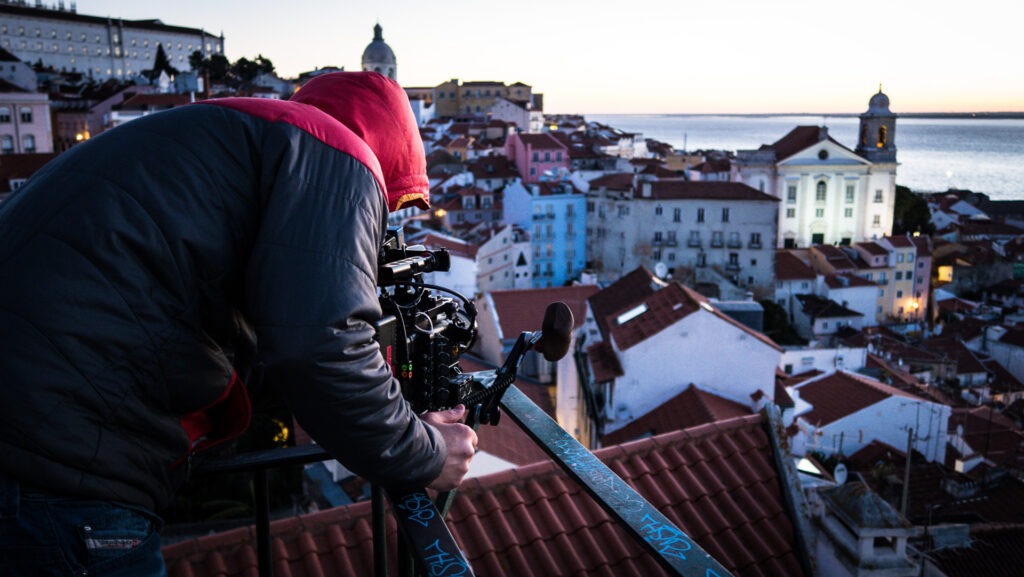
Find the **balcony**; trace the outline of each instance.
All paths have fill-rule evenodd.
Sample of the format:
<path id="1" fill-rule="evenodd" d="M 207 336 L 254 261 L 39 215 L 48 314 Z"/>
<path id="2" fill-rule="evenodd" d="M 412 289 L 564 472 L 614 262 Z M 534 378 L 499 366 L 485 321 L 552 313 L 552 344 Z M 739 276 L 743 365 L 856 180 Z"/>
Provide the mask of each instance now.
<path id="1" fill-rule="evenodd" d="M 533 221 L 554 220 L 555 218 L 555 213 L 535 213 L 532 217 Z"/>
<path id="2" fill-rule="evenodd" d="M 710 243 L 710 247 L 713 248 L 721 248 L 724 246 L 724 242 L 720 239 L 712 239 Z"/>
<path id="3" fill-rule="evenodd" d="M 670 247 L 677 247 L 678 245 L 678 241 L 674 238 L 670 238 L 665 241 L 665 246 Z"/>
<path id="4" fill-rule="evenodd" d="M 749 249 L 753 249 L 755 250 L 763 248 L 763 244 L 759 241 L 757 242 L 751 242 L 747 245 Z"/>
<path id="5" fill-rule="evenodd" d="M 738 271 L 742 268 L 738 262 L 730 262 L 725 265 L 725 269 L 728 271 Z"/>
<path id="6" fill-rule="evenodd" d="M 691 248 L 700 248 L 702 247 L 702 243 L 700 239 L 696 239 L 692 238 L 687 241 L 687 246 Z"/>
<path id="7" fill-rule="evenodd" d="M 742 248 L 742 241 L 738 239 L 730 239 L 727 244 L 728 248 L 735 249 Z"/>

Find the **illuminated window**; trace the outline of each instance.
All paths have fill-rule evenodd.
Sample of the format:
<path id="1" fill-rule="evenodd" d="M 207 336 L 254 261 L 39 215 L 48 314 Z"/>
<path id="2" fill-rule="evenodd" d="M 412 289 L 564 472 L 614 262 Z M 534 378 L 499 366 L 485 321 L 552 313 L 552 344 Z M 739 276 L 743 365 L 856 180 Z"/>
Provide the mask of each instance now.
<path id="1" fill-rule="evenodd" d="M 886 146 L 887 142 L 887 127 L 883 125 L 884 126 L 879 127 L 878 134 L 877 144 L 877 148 L 882 148 Z"/>

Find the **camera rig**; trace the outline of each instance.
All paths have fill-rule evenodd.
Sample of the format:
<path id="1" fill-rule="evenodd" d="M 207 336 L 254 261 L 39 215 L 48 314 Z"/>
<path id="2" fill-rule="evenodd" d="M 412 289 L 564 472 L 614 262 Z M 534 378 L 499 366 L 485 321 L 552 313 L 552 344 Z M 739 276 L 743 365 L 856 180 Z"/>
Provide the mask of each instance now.
<path id="1" fill-rule="evenodd" d="M 406 246 L 402 228 L 389 228 L 379 253 L 378 264 L 379 299 L 383 315 L 377 326 L 377 338 L 385 358 L 402 386 L 403 395 L 416 412 L 443 410 L 462 403 L 472 390 L 471 378 L 461 372 L 458 362 L 460 355 L 474 343 L 477 330 L 475 306 L 469 299 L 452 290 L 423 282 L 423 273 L 450 270 L 450 255 L 446 249 L 428 250 L 421 246 Z"/>
<path id="2" fill-rule="evenodd" d="M 546 310 L 541 331 L 525 332 L 520 335 L 502 366 L 495 373 L 495 378 L 487 386 L 461 371 L 458 362 L 460 355 L 472 346 L 477 334 L 476 309 L 472 302 L 462 295 L 450 289 L 422 282 L 423 273 L 450 270 L 450 256 L 446 249 L 431 250 L 418 246 L 406 246 L 402 228 L 389 228 L 378 257 L 379 300 L 384 314 L 377 326 L 377 340 L 388 363 L 402 387 L 403 395 L 416 412 L 444 410 L 463 403 L 469 410 L 468 423 L 498 424 L 498 404 L 506 389 L 514 382 L 519 365 L 528 350 L 538 349 L 548 361 L 557 361 L 567 353 L 573 322 L 572 312 L 564 303 L 552 303 Z"/>

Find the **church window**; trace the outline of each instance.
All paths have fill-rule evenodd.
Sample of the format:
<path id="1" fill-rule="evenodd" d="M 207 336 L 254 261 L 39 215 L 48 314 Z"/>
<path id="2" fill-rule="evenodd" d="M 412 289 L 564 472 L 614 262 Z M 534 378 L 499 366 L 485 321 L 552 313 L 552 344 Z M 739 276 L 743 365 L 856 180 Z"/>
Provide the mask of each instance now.
<path id="1" fill-rule="evenodd" d="M 787 202 L 793 204 L 791 203 L 796 203 L 797 197 L 797 186 L 793 185 L 789 185 L 787 189 Z"/>
<path id="2" fill-rule="evenodd" d="M 883 191 L 880 189 L 876 189 L 874 197 L 874 202 L 877 203 L 882 203 L 883 201 Z"/>
<path id="3" fill-rule="evenodd" d="M 819 181 L 816 186 L 816 201 L 820 202 L 824 202 L 826 199 L 826 195 L 827 185 L 825 181 Z"/>
<path id="4" fill-rule="evenodd" d="M 789 218 L 795 218 L 795 209 L 791 208 L 787 208 L 789 209 L 786 209 L 786 217 Z"/>
<path id="5" fill-rule="evenodd" d="M 853 209 L 851 208 L 848 208 L 844 209 L 844 217 L 848 218 L 852 218 L 853 214 Z"/>
<path id="6" fill-rule="evenodd" d="M 845 193 L 845 202 L 849 204 L 854 202 L 855 190 L 854 185 L 847 185 Z"/>
<path id="7" fill-rule="evenodd" d="M 879 127 L 878 134 L 877 144 L 877 148 L 884 148 L 887 144 L 887 126 L 884 125 Z"/>
<path id="8" fill-rule="evenodd" d="M 824 209 L 819 208 L 815 210 L 815 217 L 818 218 L 823 218 L 824 216 Z"/>

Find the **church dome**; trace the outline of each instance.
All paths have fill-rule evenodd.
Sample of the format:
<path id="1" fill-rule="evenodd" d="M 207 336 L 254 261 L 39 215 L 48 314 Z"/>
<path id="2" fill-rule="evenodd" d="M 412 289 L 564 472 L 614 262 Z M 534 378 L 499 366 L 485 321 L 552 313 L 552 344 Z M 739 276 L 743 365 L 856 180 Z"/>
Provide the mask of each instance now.
<path id="1" fill-rule="evenodd" d="M 869 102 L 869 113 L 874 113 L 889 114 L 891 113 L 889 109 L 890 102 L 888 96 L 883 93 L 880 88 L 878 93 L 872 96 Z"/>
<path id="2" fill-rule="evenodd" d="M 393 51 L 388 44 L 384 42 L 382 35 L 382 28 L 378 23 L 374 28 L 374 40 L 367 46 L 362 55 L 362 69 L 379 72 L 391 77 L 393 77 L 396 66 L 396 58 Z"/>

